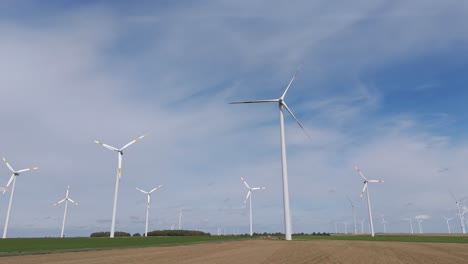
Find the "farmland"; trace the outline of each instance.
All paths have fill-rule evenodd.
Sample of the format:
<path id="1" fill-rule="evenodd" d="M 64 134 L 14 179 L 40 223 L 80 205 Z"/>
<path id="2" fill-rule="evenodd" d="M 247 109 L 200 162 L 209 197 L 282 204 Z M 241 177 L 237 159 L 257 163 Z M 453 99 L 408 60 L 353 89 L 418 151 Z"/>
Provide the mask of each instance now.
<path id="1" fill-rule="evenodd" d="M 85 263 L 152 263 L 156 261 L 160 263 L 288 263 L 462 263 L 468 263 L 468 245 L 465 237 L 459 236 L 406 236 L 390 235 L 371 238 L 367 236 L 344 236 L 297 236 L 294 241 L 285 241 L 273 238 L 269 240 L 261 237 L 239 240 L 239 237 L 147 237 L 118 238 L 110 239 L 106 238 L 26 239 L 9 239 L 0 241 L 0 247 L 3 255 L 0 259 L 1 263 L 72 263 L 76 264 Z M 419 242 L 398 242 L 409 241 L 410 237 Z M 438 238 L 441 240 L 437 243 L 429 242 Z M 37 254 L 39 253 L 55 253 L 53 254 Z"/>

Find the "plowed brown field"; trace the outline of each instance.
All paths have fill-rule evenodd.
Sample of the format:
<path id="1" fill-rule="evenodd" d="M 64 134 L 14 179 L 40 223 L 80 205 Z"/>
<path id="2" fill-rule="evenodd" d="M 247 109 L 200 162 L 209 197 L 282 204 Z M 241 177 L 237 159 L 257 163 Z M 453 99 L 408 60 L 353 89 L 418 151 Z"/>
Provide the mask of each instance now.
<path id="1" fill-rule="evenodd" d="M 468 264 L 468 244 L 434 243 L 382 242 L 352 241 L 277 241 L 255 240 L 253 241 L 241 241 L 165 247 L 151 247 L 135 249 L 120 249 L 96 251 L 62 253 L 6 257 L 0 257 L 0 263 L 4 264 L 11 263 L 32 264 L 49 263 L 82 264 L 107 263 L 189 263 L 193 264 L 220 263 L 232 264 L 237 263 L 264 263 L 268 264 L 281 263 L 377 263 L 381 264 L 400 263 L 423 264 L 440 263 L 448 263 L 452 264 L 459 263 Z"/>

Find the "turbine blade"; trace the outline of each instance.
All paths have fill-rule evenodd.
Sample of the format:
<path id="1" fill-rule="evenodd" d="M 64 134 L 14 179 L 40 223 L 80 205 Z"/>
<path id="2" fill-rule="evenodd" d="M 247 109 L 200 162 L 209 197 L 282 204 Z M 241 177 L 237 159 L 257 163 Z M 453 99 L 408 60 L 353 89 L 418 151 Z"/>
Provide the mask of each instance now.
<path id="1" fill-rule="evenodd" d="M 246 187 L 250 190 L 251 188 L 250 187 L 243 177 L 240 177 Z"/>
<path id="2" fill-rule="evenodd" d="M 354 167 L 361 177 L 366 181 L 367 181 L 367 179 L 361 171 L 357 166 L 356 164 Z"/>
<path id="3" fill-rule="evenodd" d="M 120 152 L 118 152 L 118 169 L 117 171 L 118 175 L 118 179 L 120 183 L 121 180 L 122 164 L 122 153 Z"/>
<path id="4" fill-rule="evenodd" d="M 150 200 L 151 198 L 150 197 L 152 196 L 148 195 L 147 196 L 147 204 L 149 205 L 150 204 Z"/>
<path id="5" fill-rule="evenodd" d="M 302 67 L 302 63 L 297 69 L 294 74 L 289 83 L 284 92 L 280 98 L 283 99 L 284 99 L 284 98 L 286 95 L 292 83 L 295 79 L 297 74 L 301 68 Z"/>
<path id="6" fill-rule="evenodd" d="M 100 141 L 96 141 L 96 139 L 94 142 L 110 150 L 116 151 L 120 151 L 116 148 L 111 146 L 104 143 Z"/>
<path id="7" fill-rule="evenodd" d="M 27 171 L 40 169 L 37 167 L 33 167 L 31 168 L 23 169 L 16 172 L 19 173 L 26 172 Z"/>
<path id="8" fill-rule="evenodd" d="M 52 205 L 54 206 L 59 205 L 57 204 L 63 203 L 66 199 L 65 198 L 61 200 L 54 204 Z"/>
<path id="9" fill-rule="evenodd" d="M 127 144 L 123 147 L 120 149 L 123 150 L 125 149 L 136 142 L 140 141 L 141 139 L 145 137 L 145 135 L 143 135 L 141 136 L 136 138 Z"/>
<path id="10" fill-rule="evenodd" d="M 3 160 L 6 166 L 7 166 L 10 171 L 14 173 L 15 171 L 14 170 L 5 158 L 3 158 Z"/>
<path id="11" fill-rule="evenodd" d="M 149 193 L 139 188 L 137 188 L 135 189 L 145 194 L 147 194 Z"/>
<path id="12" fill-rule="evenodd" d="M 80 205 L 78 203 L 73 200 L 69 198 L 67 198 L 67 200 L 76 205 Z"/>
<path id="13" fill-rule="evenodd" d="M 257 100 L 245 101 L 231 102 L 228 104 L 243 104 L 260 103 L 264 103 L 275 102 L 279 102 L 279 99 L 268 99 L 266 100 Z"/>
<path id="14" fill-rule="evenodd" d="M 4 195 L 7 190 L 8 190 L 9 186 L 14 179 L 15 175 L 16 174 L 12 174 L 12 175 L 9 180 L 7 184 L 5 186 L 3 192 Z"/>
<path id="15" fill-rule="evenodd" d="M 251 191 L 250 188 L 247 194 L 247 195 L 244 200 L 244 204 L 246 204 L 247 200 L 251 194 Z"/>
<path id="16" fill-rule="evenodd" d="M 382 180 L 368 180 L 368 182 L 377 183 L 381 182 L 380 183 L 385 182 Z"/>
<path id="17" fill-rule="evenodd" d="M 263 190 L 267 188 L 265 187 L 256 187 L 252 188 L 252 190 Z"/>
<path id="18" fill-rule="evenodd" d="M 164 185 L 160 185 L 154 188 L 149 192 L 150 194 L 163 186 Z"/>
<path id="19" fill-rule="evenodd" d="M 452 191 L 449 190 L 449 191 L 451 195 L 458 204 L 458 201 L 452 192 Z"/>
<path id="20" fill-rule="evenodd" d="M 367 183 L 365 183 L 361 193 L 360 196 L 361 198 L 363 196 L 367 189 Z"/>
<path id="21" fill-rule="evenodd" d="M 296 122 L 308 138 L 312 141 L 312 139 L 306 131 L 302 125 L 298 120 L 293 113 L 289 108 L 285 102 L 283 100 L 282 104 L 295 120 Z"/>

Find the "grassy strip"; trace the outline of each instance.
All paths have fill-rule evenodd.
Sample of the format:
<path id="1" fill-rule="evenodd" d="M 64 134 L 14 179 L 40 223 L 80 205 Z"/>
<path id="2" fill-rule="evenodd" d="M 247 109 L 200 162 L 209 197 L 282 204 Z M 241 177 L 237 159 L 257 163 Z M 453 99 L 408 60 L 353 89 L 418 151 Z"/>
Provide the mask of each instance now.
<path id="1" fill-rule="evenodd" d="M 324 236 L 302 235 L 297 235 L 293 237 L 293 240 L 343 240 L 366 241 L 376 241 L 399 242 L 419 242 L 442 243 L 468 243 L 468 236 L 442 236 L 420 235 L 376 235 L 374 238 L 369 235 L 338 235 Z"/>
<path id="2" fill-rule="evenodd" d="M 86 237 L 68 238 L 13 238 L 0 240 L 0 256 L 5 256 L 31 254 L 39 254 L 63 252 L 76 251 L 85 251 L 119 248 L 133 248 L 153 246 L 161 246 L 178 245 L 191 244 L 203 242 L 210 242 L 246 239 L 245 237 L 221 236 L 189 236 L 181 237 L 169 236 L 167 237 L 126 237 L 104 238 L 90 238 Z"/>

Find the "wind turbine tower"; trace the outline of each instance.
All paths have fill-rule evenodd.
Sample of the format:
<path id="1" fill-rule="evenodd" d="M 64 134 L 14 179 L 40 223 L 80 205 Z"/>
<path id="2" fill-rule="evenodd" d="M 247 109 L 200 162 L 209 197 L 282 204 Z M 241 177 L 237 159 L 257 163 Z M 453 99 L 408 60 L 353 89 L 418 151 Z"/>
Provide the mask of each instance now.
<path id="1" fill-rule="evenodd" d="M 451 231 L 449 221 L 453 219 L 454 218 L 448 218 L 444 216 L 443 217 L 446 221 L 447 226 L 448 230 L 448 234 L 451 234 Z"/>
<path id="2" fill-rule="evenodd" d="M 116 212 L 117 208 L 117 201 L 118 195 L 119 185 L 121 178 L 122 166 L 123 150 L 124 150 L 136 142 L 140 141 L 144 136 L 144 135 L 137 138 L 136 138 L 119 149 L 106 144 L 100 141 L 93 141 L 96 143 L 110 150 L 117 152 L 118 156 L 118 164 L 116 182 L 115 186 L 114 201 L 112 219 L 110 237 L 112 238 L 114 237 L 115 229 Z"/>
<path id="3" fill-rule="evenodd" d="M 280 132 L 281 152 L 282 170 L 283 192 L 284 215 L 285 235 L 285 240 L 292 240 L 292 230 L 290 210 L 289 197 L 288 176 L 287 169 L 286 152 L 286 148 L 284 128 L 284 116 L 283 109 L 286 109 L 309 139 L 311 140 L 310 136 L 306 132 L 302 125 L 298 120 L 290 109 L 287 105 L 285 101 L 285 97 L 292 83 L 295 79 L 300 67 L 299 67 L 294 74 L 286 88 L 281 97 L 276 99 L 258 100 L 249 101 L 235 102 L 229 104 L 242 104 L 265 103 L 277 103 L 279 108 L 280 118 Z"/>
<path id="4" fill-rule="evenodd" d="M 456 198 L 452 192 L 450 192 L 455 201 L 457 206 L 458 214 L 460 222 L 461 231 L 464 235 L 466 232 L 465 225 L 462 212 L 460 206 L 461 202 Z"/>
<path id="5" fill-rule="evenodd" d="M 62 224 L 61 235 L 60 237 L 63 238 L 64 236 L 64 231 L 66 219 L 67 212 L 68 202 L 70 202 L 76 205 L 80 205 L 69 197 L 70 184 L 69 186 L 68 184 L 67 188 L 65 198 L 61 200 L 54 204 L 52 205 L 55 206 L 64 202 L 65 202 L 65 206 L 63 220 Z"/>
<path id="6" fill-rule="evenodd" d="M 163 185 L 159 185 L 148 192 L 143 190 L 139 188 L 137 188 L 135 189 L 147 195 L 147 199 L 146 216 L 145 233 L 145 238 L 147 235 L 148 231 L 148 227 L 149 211 L 151 198 L 151 194 L 155 191 L 159 189 Z"/>
<path id="7" fill-rule="evenodd" d="M 3 193 L 4 194 L 8 189 L 10 185 L 11 184 L 12 184 L 10 198 L 6 216 L 5 224 L 4 227 L 3 238 L 4 240 L 7 236 L 8 227 L 10 216 L 15 187 L 16 179 L 21 173 L 32 170 L 36 170 L 39 168 L 37 167 L 29 168 L 16 171 L 15 171 L 5 158 L 3 158 L 3 160 L 8 169 L 12 172 L 12 174 L 8 182 L 4 188 Z"/>
<path id="8" fill-rule="evenodd" d="M 354 234 L 357 234 L 357 226 L 356 221 L 355 208 L 356 206 L 354 202 L 347 196 L 347 198 L 350 203 L 352 208 L 353 222 L 354 230 Z"/>
<path id="9" fill-rule="evenodd" d="M 248 190 L 247 194 L 244 200 L 244 204 L 246 204 L 248 198 L 249 200 L 249 213 L 250 231 L 250 236 L 253 236 L 253 230 L 252 211 L 252 192 L 258 190 L 263 190 L 267 188 L 265 187 L 250 187 L 243 177 L 240 177 L 244 184 Z"/>
<path id="10" fill-rule="evenodd" d="M 357 166 L 355 166 L 355 168 L 361 177 L 364 181 L 364 186 L 360 195 L 361 198 L 367 190 L 367 201 L 368 207 L 369 219 L 371 231 L 371 236 L 373 237 L 375 236 L 373 224 L 372 213 L 371 209 L 370 196 L 369 192 L 368 183 L 374 183 L 385 182 L 382 180 L 368 180 Z"/>

